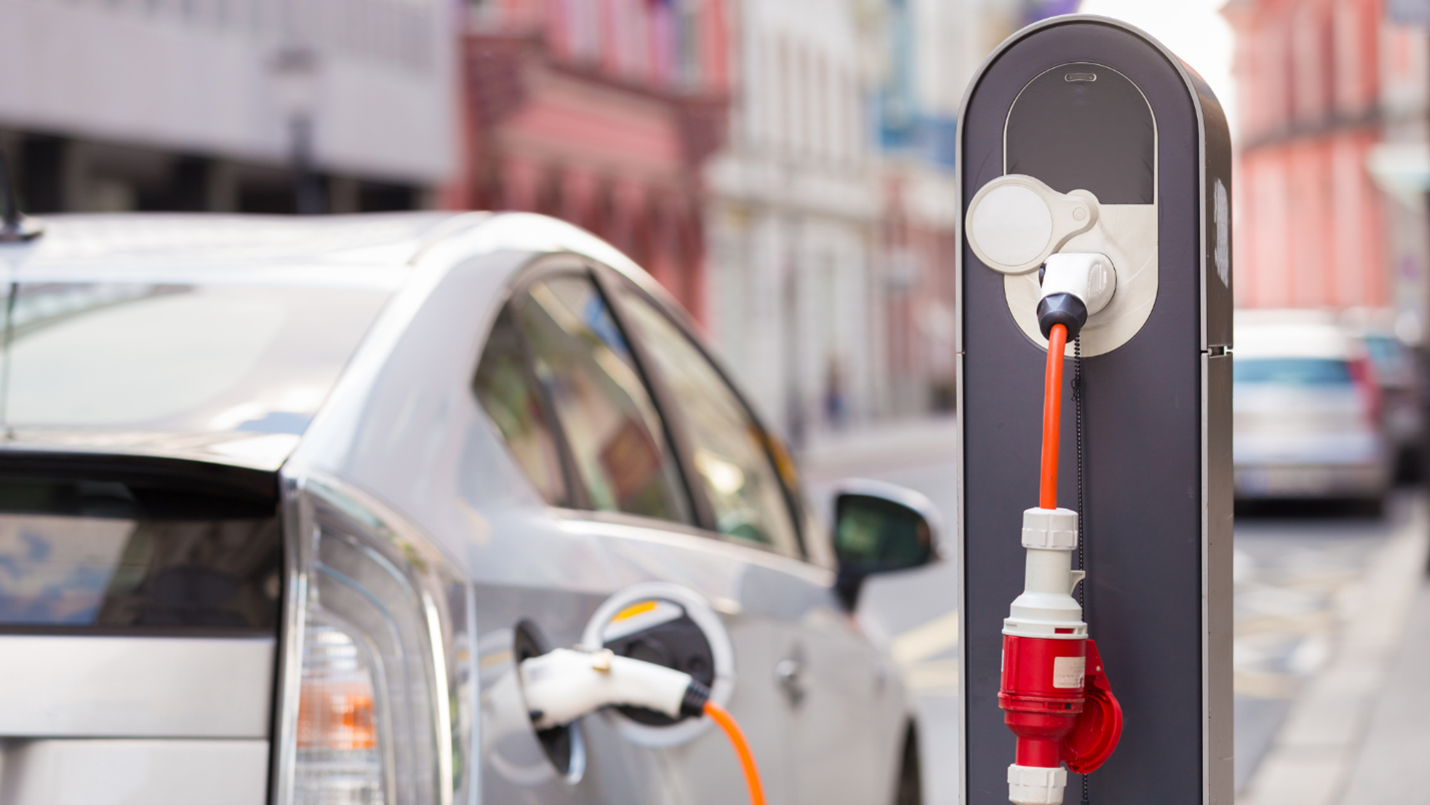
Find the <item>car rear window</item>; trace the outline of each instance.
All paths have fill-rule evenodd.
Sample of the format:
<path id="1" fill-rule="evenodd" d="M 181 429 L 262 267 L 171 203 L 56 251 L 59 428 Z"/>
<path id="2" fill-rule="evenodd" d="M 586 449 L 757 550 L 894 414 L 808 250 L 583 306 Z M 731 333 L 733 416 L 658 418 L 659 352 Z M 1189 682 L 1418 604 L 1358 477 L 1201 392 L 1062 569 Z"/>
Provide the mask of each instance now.
<path id="1" fill-rule="evenodd" d="M 282 581 L 282 543 L 275 502 L 258 497 L 185 491 L 150 484 L 108 480 L 0 478 L 0 631 L 52 633 L 141 631 L 148 633 L 276 632 Z"/>
<path id="2" fill-rule="evenodd" d="M 1274 384 L 1292 386 L 1352 385 L 1353 378 L 1348 362 L 1340 359 L 1310 358 L 1235 358 L 1233 365 L 1233 379 L 1236 384 Z"/>
<path id="3" fill-rule="evenodd" d="M 1399 341 L 1392 337 L 1377 335 L 1368 335 L 1363 340 L 1376 371 L 1383 379 L 1396 378 L 1409 368 L 1406 365 L 1409 357 L 1405 348 Z"/>

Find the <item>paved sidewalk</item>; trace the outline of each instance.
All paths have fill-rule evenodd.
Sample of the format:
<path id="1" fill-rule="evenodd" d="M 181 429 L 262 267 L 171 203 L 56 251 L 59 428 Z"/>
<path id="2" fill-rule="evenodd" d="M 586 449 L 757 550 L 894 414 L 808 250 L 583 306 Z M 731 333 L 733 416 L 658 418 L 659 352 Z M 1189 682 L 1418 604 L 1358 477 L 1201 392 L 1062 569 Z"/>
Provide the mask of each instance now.
<path id="1" fill-rule="evenodd" d="M 1238 805 L 1353 805 L 1426 801 L 1423 770 L 1430 761 L 1430 731 L 1425 725 L 1430 715 L 1430 691 L 1425 691 L 1425 663 L 1430 662 L 1430 599 L 1425 591 L 1426 534 L 1420 517 L 1410 520 L 1377 554 L 1345 622 L 1332 658 L 1299 693 L 1270 750 L 1237 800 Z M 1399 774 L 1387 777 L 1386 747 L 1399 742 L 1395 758 L 1412 758 Z M 1368 780 L 1385 787 L 1369 788 Z M 1417 687 L 1423 688 L 1414 696 L 1406 698 Z"/>
<path id="2" fill-rule="evenodd" d="M 1430 580 L 1421 585 L 1408 617 L 1398 652 L 1381 686 L 1359 754 L 1347 783 L 1342 805 L 1386 805 L 1390 803 L 1430 803 L 1430 787 L 1427 783 L 1426 770 L 1430 768 Z"/>

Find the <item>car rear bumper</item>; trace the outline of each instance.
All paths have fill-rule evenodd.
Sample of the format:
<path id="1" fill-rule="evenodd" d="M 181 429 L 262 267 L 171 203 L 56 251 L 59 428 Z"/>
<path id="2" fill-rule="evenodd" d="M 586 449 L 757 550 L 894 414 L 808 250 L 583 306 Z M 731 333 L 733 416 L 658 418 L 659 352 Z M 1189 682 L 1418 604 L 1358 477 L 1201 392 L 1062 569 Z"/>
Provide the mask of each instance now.
<path id="1" fill-rule="evenodd" d="M 1236 466 L 1234 472 L 1235 493 L 1238 498 L 1249 499 L 1274 498 L 1327 498 L 1331 497 L 1360 498 L 1379 497 L 1385 493 L 1389 484 L 1388 469 L 1379 463 L 1371 464 L 1331 464 L 1321 465 L 1249 464 Z"/>

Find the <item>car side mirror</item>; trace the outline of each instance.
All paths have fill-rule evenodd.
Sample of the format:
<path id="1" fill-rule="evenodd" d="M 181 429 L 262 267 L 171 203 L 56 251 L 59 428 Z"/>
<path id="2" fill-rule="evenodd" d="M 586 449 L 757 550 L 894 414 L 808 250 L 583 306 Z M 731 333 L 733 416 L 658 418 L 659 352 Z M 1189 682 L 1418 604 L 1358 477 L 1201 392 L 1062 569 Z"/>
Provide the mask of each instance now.
<path id="1" fill-rule="evenodd" d="M 920 567 L 936 560 L 939 555 L 940 519 L 935 508 L 927 498 L 916 492 L 882 482 L 860 480 L 841 483 L 835 497 L 834 551 L 838 564 L 836 590 L 846 606 L 851 610 L 855 607 L 863 581 L 869 576 Z"/>

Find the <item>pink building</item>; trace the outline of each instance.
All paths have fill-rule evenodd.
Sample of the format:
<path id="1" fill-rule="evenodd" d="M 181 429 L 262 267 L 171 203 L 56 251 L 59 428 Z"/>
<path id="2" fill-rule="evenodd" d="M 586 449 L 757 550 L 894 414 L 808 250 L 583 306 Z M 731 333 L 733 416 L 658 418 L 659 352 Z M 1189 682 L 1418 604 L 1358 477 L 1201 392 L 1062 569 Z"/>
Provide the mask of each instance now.
<path id="1" fill-rule="evenodd" d="M 701 165 L 721 144 L 729 91 L 729 28 L 724 0 L 690 3 L 679 0 L 483 0 L 471 5 L 462 61 L 463 162 L 459 179 L 448 191 L 449 206 L 532 211 L 558 216 L 598 233 L 646 267 L 698 318 L 705 316 Z"/>
<path id="2" fill-rule="evenodd" d="M 1386 25 L 1381 0 L 1231 0 L 1223 12 L 1236 30 L 1240 160 L 1237 177 L 1237 304 L 1250 307 L 1385 307 L 1392 299 L 1391 257 L 1387 253 L 1386 199 L 1374 184 L 1367 169 L 1368 154 L 1383 140 L 1383 70 L 1395 68 L 1383 58 L 1386 44 L 1400 35 Z"/>

